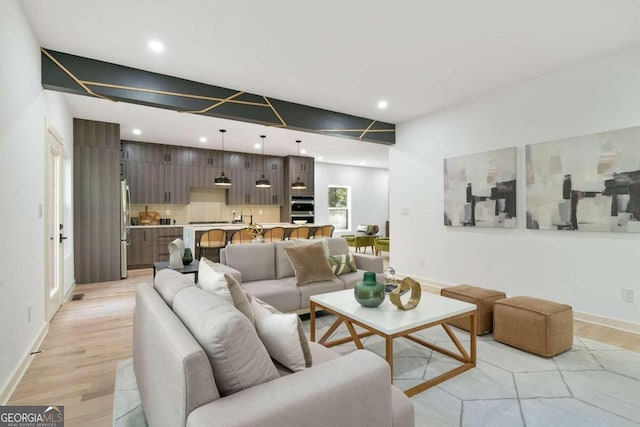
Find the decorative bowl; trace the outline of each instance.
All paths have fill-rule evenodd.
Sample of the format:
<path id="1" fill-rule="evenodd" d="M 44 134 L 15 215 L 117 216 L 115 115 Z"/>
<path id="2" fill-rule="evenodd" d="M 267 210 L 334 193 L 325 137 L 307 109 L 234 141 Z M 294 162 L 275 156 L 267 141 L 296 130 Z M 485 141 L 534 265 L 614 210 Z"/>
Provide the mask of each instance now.
<path id="1" fill-rule="evenodd" d="M 307 223 L 309 221 L 305 220 L 294 220 L 293 223 L 298 225 L 302 225 Z"/>

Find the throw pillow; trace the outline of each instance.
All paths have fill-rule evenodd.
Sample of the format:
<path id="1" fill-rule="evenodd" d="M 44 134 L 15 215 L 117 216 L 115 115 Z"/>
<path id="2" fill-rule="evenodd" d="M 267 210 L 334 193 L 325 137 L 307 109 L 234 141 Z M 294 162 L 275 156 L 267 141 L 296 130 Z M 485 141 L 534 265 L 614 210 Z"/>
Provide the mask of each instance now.
<path id="1" fill-rule="evenodd" d="M 203 349 L 210 361 L 216 384 L 221 395 L 226 396 L 281 377 L 261 340 L 254 327 L 249 320 L 225 300 L 217 295 L 209 294 L 196 287 L 188 287 L 179 292 L 174 299 L 174 311 Z"/>
<path id="2" fill-rule="evenodd" d="M 261 340 L 272 358 L 290 370 L 296 372 L 312 366 L 312 358 L 310 348 L 301 321 L 295 313 L 281 313 L 259 299 L 251 297 L 251 307 L 254 313 L 256 329 Z"/>
<path id="3" fill-rule="evenodd" d="M 297 285 L 301 285 L 319 281 L 331 280 L 336 278 L 328 262 L 323 248 L 321 243 L 316 243 L 308 245 L 289 247 L 284 248 L 285 251 L 294 269 Z"/>
<path id="4" fill-rule="evenodd" d="M 303 246 L 313 244 L 321 243 L 327 257 L 328 256 L 330 255 L 330 251 L 329 246 L 328 239 L 324 238 L 321 239 L 291 239 L 291 241 L 293 241 L 295 246 Z"/>
<path id="5" fill-rule="evenodd" d="M 249 297 L 236 279 L 232 276 L 226 273 L 220 272 L 214 270 L 217 275 L 222 274 L 225 281 L 225 286 L 222 286 L 217 279 L 215 283 L 212 287 L 208 280 L 205 281 L 205 287 L 199 286 L 207 292 L 221 296 L 227 301 L 230 296 L 231 303 L 253 323 L 255 322 L 250 304 Z M 215 264 L 211 261 L 203 257 L 200 262 L 208 264 L 208 267 L 213 269 Z"/>
<path id="6" fill-rule="evenodd" d="M 348 252 L 348 254 L 328 256 L 328 261 L 330 265 L 333 272 L 336 276 L 357 271 L 355 260 L 352 254 Z"/>
<path id="7" fill-rule="evenodd" d="M 235 278 L 225 273 L 225 278 L 231 295 L 234 306 L 250 320 L 253 325 L 255 321 L 251 308 L 250 301 L 250 297 Z"/>
<path id="8" fill-rule="evenodd" d="M 213 267 L 213 262 L 203 257 L 199 263 L 198 276 L 198 286 L 202 289 L 210 293 L 218 295 L 233 304 L 233 302 L 225 276 L 225 273 L 215 271 Z"/>

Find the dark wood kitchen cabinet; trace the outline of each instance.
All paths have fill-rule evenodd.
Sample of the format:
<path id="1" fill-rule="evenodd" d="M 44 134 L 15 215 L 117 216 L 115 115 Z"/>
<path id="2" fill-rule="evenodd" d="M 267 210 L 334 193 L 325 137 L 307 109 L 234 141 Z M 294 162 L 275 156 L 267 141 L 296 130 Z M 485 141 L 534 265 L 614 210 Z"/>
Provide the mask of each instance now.
<path id="1" fill-rule="evenodd" d="M 310 157 L 296 156 L 288 156 L 285 160 L 285 176 L 289 181 L 285 183 L 289 189 L 290 195 L 314 195 L 314 158 Z M 290 185 L 299 178 L 301 181 L 305 183 L 306 189 L 302 190 L 294 190 L 290 189 Z"/>
<path id="2" fill-rule="evenodd" d="M 120 128 L 118 124 L 79 119 L 73 119 L 73 161 L 74 229 L 75 279 L 77 284 L 106 282 L 120 279 L 120 142 Z"/>
<path id="3" fill-rule="evenodd" d="M 150 227 L 130 228 L 129 239 L 130 243 L 127 250 L 127 265 L 128 269 L 150 268 L 155 261 L 169 261 L 169 256 L 168 245 L 174 240 L 178 238 L 183 239 L 183 227 Z"/>
<path id="4" fill-rule="evenodd" d="M 122 141 L 122 161 L 123 175 L 129 186 L 132 203 L 165 204 L 185 204 L 189 203 L 191 180 L 191 148 L 168 146 L 127 141 Z"/>
<path id="5" fill-rule="evenodd" d="M 211 188 L 214 184 L 214 180 L 222 171 L 221 165 L 222 157 L 221 152 L 213 150 L 197 149 L 193 148 L 191 153 L 190 182 L 190 188 Z"/>

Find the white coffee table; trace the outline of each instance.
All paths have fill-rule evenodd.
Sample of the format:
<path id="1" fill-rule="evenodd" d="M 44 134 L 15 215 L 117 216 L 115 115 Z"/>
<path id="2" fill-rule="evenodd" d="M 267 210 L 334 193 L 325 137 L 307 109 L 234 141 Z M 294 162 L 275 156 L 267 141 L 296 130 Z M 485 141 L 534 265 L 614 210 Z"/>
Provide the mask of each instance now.
<path id="1" fill-rule="evenodd" d="M 476 366 L 476 305 L 429 293 L 423 292 L 419 305 L 415 309 L 406 311 L 400 310 L 393 305 L 387 296 L 382 304 L 375 308 L 362 307 L 355 299 L 353 290 L 340 291 L 311 296 L 310 300 L 310 327 L 311 341 L 315 341 L 315 310 L 323 310 L 335 315 L 337 319 L 318 342 L 329 347 L 353 341 L 359 349 L 363 349 L 361 338 L 375 334 L 384 338 L 386 343 L 386 357 L 391 369 L 391 378 L 393 382 L 393 339 L 403 337 L 457 360 L 463 364 L 434 378 L 428 380 L 405 391 L 405 395 L 412 396 Z M 458 350 L 459 354 L 433 344 L 411 334 L 440 324 Z M 469 316 L 471 324 L 469 351 L 465 349 L 446 323 L 447 322 Z M 351 336 L 327 342 L 326 341 L 343 322 Z M 353 325 L 362 327 L 367 331 L 358 334 Z M 409 298 L 408 294 L 401 298 Z"/>

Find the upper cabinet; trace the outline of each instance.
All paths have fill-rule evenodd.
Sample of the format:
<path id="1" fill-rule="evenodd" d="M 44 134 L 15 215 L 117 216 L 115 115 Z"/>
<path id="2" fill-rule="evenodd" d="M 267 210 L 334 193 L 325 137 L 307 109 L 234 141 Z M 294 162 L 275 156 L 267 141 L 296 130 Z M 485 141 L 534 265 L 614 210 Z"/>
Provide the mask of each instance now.
<path id="1" fill-rule="evenodd" d="M 190 180 L 191 149 L 185 147 L 169 146 L 128 141 L 122 141 L 122 162 L 124 178 L 128 181 L 132 203 L 183 204 L 189 203 L 190 189 Z"/>
<path id="2" fill-rule="evenodd" d="M 213 188 L 215 177 L 219 176 L 223 169 L 233 182 L 226 192 L 226 200 L 228 205 L 264 205 L 283 206 L 288 198 L 288 188 L 298 176 L 306 183 L 308 190 L 297 191 L 293 190 L 296 194 L 313 194 L 313 157 L 291 157 L 265 156 L 258 154 L 229 152 L 126 141 L 122 141 L 122 175 L 128 181 L 132 203 L 157 204 L 189 204 L 190 188 Z M 264 174 L 272 183 L 271 188 L 255 188 L 255 182 Z"/>
<path id="3" fill-rule="evenodd" d="M 286 168 L 288 180 L 285 184 L 289 187 L 289 193 L 292 195 L 314 195 L 314 158 L 310 157 L 294 156 L 288 156 L 286 159 Z M 290 189 L 291 183 L 299 179 L 305 183 L 306 189 L 302 190 L 296 190 Z"/>

